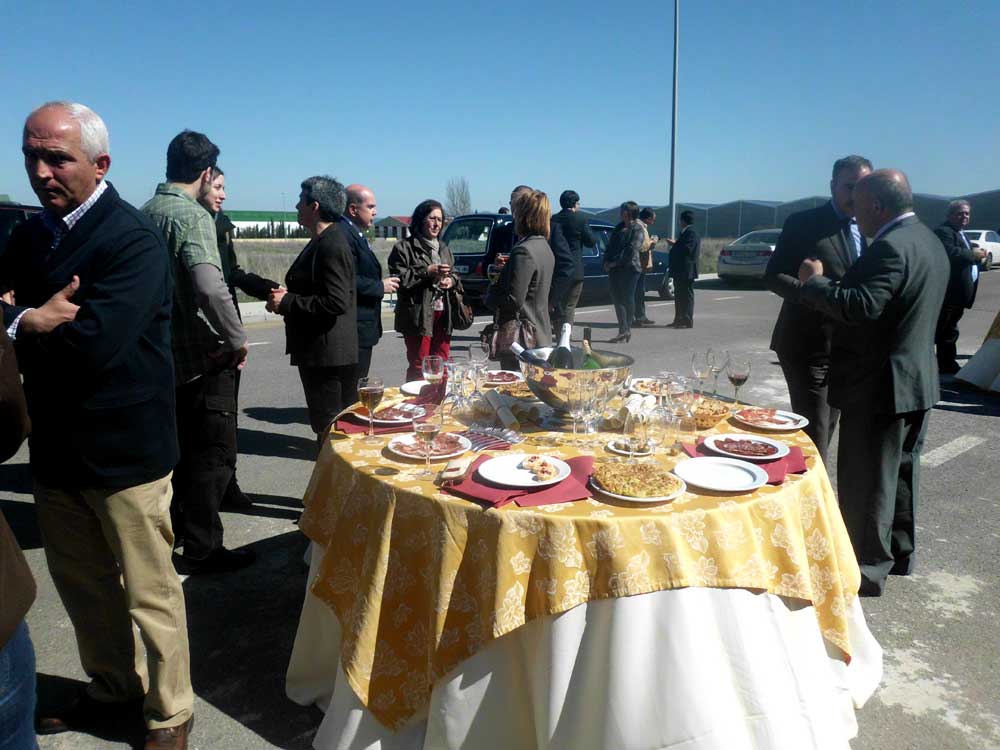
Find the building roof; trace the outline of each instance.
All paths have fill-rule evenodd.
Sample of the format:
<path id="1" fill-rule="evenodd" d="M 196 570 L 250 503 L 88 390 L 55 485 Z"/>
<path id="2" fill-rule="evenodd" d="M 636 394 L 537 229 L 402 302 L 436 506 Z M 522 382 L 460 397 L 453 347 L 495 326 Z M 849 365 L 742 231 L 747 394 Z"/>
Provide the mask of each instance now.
<path id="1" fill-rule="evenodd" d="M 398 225 L 409 226 L 411 222 L 411 216 L 388 216 L 374 222 L 374 225 L 378 226 L 393 225 Z"/>

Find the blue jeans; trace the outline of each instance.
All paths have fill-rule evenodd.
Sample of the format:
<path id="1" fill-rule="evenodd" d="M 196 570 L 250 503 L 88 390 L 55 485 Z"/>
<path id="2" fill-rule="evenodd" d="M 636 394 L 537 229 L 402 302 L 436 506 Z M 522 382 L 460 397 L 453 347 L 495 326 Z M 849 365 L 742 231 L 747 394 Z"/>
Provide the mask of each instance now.
<path id="1" fill-rule="evenodd" d="M 26 623 L 21 621 L 10 640 L 0 651 L 0 750 L 33 750 L 37 747 L 34 728 L 35 694 L 36 673 L 34 651 Z"/>

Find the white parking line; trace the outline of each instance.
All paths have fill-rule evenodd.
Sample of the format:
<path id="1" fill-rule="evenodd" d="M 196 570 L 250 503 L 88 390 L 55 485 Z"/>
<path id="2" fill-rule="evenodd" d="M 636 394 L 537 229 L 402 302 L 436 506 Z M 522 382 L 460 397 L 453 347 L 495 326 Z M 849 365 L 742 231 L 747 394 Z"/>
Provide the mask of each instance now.
<path id="1" fill-rule="evenodd" d="M 247 344 L 248 347 L 267 345 L 271 344 L 273 342 L 268 342 L 264 341 L 266 342 L 252 342 Z"/>
<path id="2" fill-rule="evenodd" d="M 577 316 L 582 315 L 610 311 L 611 308 L 600 308 L 594 309 L 577 310 L 576 313 Z"/>
<path id="3" fill-rule="evenodd" d="M 668 305 L 672 305 L 675 303 L 672 301 L 665 301 L 667 302 L 651 303 L 647 303 L 646 307 L 658 307 Z"/>
<path id="4" fill-rule="evenodd" d="M 921 456 L 921 466 L 934 468 L 985 442 L 985 438 L 968 435 L 963 435 Z"/>
<path id="5" fill-rule="evenodd" d="M 721 301 L 730 300 L 741 299 L 744 297 L 740 296 L 727 296 L 729 297 L 712 298 L 711 302 L 712 301 Z"/>

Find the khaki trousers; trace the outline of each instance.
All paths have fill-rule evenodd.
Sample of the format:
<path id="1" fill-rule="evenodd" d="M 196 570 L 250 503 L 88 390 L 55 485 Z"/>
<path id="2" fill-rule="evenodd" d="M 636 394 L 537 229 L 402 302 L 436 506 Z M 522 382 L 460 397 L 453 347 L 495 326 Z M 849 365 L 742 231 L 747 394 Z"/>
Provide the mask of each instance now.
<path id="1" fill-rule="evenodd" d="M 53 489 L 35 483 L 34 496 L 48 565 L 59 595 L 74 626 L 82 666 L 92 681 L 87 690 L 93 699 L 115 702 L 145 697 L 143 713 L 149 729 L 180 725 L 191 718 L 193 703 L 185 606 L 182 587 L 171 560 L 173 533 L 170 520 L 171 474 L 158 480 L 125 489 Z M 135 628 L 146 650 L 143 659 Z"/>

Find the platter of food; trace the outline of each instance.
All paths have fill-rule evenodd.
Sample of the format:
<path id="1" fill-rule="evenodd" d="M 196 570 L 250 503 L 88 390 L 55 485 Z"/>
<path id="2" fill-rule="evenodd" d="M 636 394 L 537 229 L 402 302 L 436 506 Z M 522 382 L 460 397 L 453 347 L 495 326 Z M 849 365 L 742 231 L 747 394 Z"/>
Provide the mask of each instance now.
<path id="1" fill-rule="evenodd" d="M 416 396 L 420 395 L 422 388 L 431 384 L 427 381 L 421 379 L 404 383 L 400 388 L 401 392 L 407 395 Z"/>
<path id="2" fill-rule="evenodd" d="M 508 385 L 524 381 L 523 376 L 519 373 L 506 370 L 488 370 L 485 375 L 485 385 L 490 386 Z"/>
<path id="3" fill-rule="evenodd" d="M 765 461 L 776 460 L 789 454 L 789 446 L 775 439 L 749 434 L 719 434 L 706 437 L 703 444 L 711 450 L 725 456 L 750 461 Z"/>
<path id="4" fill-rule="evenodd" d="M 679 462 L 674 468 L 674 472 L 689 485 L 713 491 L 732 492 L 749 492 L 762 486 L 767 482 L 768 476 L 764 470 L 754 464 L 744 460 L 722 457 L 696 457 Z"/>
<path id="5" fill-rule="evenodd" d="M 658 503 L 673 500 L 687 490 L 684 481 L 656 464 L 650 463 L 632 464 L 608 461 L 596 465 L 590 480 L 591 486 L 607 496 L 624 501 L 638 503 Z"/>
<path id="6" fill-rule="evenodd" d="M 570 468 L 567 463 L 555 457 L 533 454 L 515 454 L 495 457 L 486 461 L 478 467 L 477 471 L 482 478 L 497 485 L 513 487 L 539 487 L 558 483 L 570 475 Z"/>
<path id="7" fill-rule="evenodd" d="M 623 438 L 616 438 L 606 443 L 606 448 L 611 452 L 619 455 L 626 456 L 630 455 L 628 443 Z M 630 454 L 634 457 L 643 457 L 651 455 L 652 453 L 647 444 L 641 444 L 641 447 L 638 447 Z"/>
<path id="8" fill-rule="evenodd" d="M 427 412 L 423 407 L 411 404 L 401 403 L 376 410 L 373 418 L 369 417 L 367 410 L 362 408 L 355 413 L 362 419 L 372 421 L 377 425 L 402 425 L 425 416 Z"/>
<path id="9" fill-rule="evenodd" d="M 436 436 L 432 444 L 431 460 L 444 460 L 460 456 L 471 449 L 472 445 L 468 438 L 454 433 L 441 433 Z M 387 445 L 389 451 L 401 457 L 412 459 L 425 459 L 427 444 L 414 433 L 406 433 L 394 437 Z"/>
<path id="10" fill-rule="evenodd" d="M 789 411 L 768 408 L 752 407 L 746 407 L 735 412 L 733 416 L 736 420 L 744 424 L 758 429 L 776 431 L 782 431 L 801 430 L 810 423 L 807 418 Z"/>
<path id="11" fill-rule="evenodd" d="M 629 383 L 628 388 L 631 392 L 646 395 L 662 396 L 663 395 L 678 395 L 684 391 L 683 387 L 675 384 L 671 384 L 652 378 L 633 378 Z"/>

